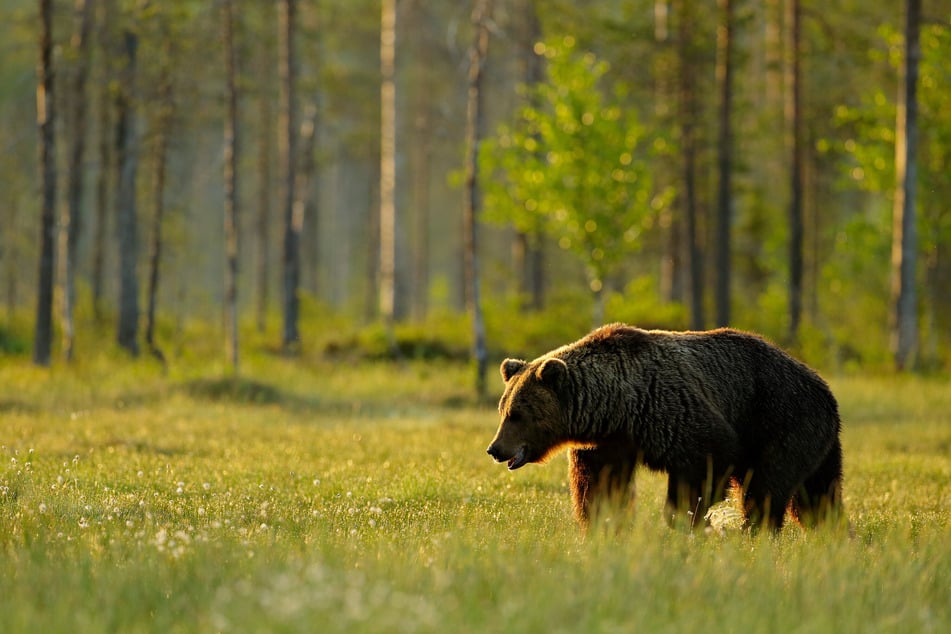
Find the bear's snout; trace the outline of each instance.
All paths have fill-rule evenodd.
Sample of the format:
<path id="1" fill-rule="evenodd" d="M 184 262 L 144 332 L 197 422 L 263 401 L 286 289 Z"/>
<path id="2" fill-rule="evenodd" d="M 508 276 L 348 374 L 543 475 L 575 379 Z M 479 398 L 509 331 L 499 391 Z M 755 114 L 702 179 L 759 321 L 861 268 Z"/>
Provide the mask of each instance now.
<path id="1" fill-rule="evenodd" d="M 492 443 L 487 449 L 487 453 L 494 459 L 498 462 L 500 462 L 508 458 L 504 455 L 504 451 L 498 443 Z"/>
<path id="2" fill-rule="evenodd" d="M 487 453 L 499 463 L 503 462 L 507 463 L 508 469 L 513 470 L 520 468 L 530 461 L 528 455 L 528 448 L 524 445 L 519 446 L 515 451 L 503 448 L 501 444 L 497 442 L 493 442 L 487 449 Z"/>

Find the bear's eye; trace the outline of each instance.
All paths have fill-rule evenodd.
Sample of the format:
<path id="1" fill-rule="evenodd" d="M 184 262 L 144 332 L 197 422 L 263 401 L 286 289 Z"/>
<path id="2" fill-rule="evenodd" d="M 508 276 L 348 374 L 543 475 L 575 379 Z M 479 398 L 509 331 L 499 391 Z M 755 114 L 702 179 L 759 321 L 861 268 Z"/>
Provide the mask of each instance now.
<path id="1" fill-rule="evenodd" d="M 519 412 L 511 412 L 508 417 L 508 422 L 518 424 L 523 420 L 523 415 Z"/>

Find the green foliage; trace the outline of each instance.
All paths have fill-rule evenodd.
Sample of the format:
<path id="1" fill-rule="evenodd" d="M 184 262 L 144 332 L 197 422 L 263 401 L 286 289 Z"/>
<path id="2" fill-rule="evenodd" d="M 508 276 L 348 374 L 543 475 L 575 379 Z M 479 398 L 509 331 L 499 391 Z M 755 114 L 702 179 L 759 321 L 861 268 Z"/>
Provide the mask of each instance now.
<path id="1" fill-rule="evenodd" d="M 467 361 L 471 354 L 471 334 L 470 317 L 466 314 L 445 312 L 421 322 L 399 323 L 388 329 L 382 322 L 339 330 L 322 346 L 322 358 L 337 361 Z M 544 311 L 521 311 L 515 299 L 509 302 L 488 302 L 485 308 L 487 339 L 493 361 L 512 356 L 530 358 L 583 336 L 590 328 L 591 295 L 579 290 L 565 289 L 554 293 L 551 299 L 551 308 Z"/>
<path id="2" fill-rule="evenodd" d="M 5 355 L 19 355 L 24 354 L 30 349 L 30 344 L 27 338 L 23 335 L 21 330 L 15 326 L 11 325 L 0 324 L 0 354 Z"/>
<path id="3" fill-rule="evenodd" d="M 468 321 L 462 316 L 443 315 L 438 318 L 433 317 L 423 323 L 399 323 L 388 329 L 383 323 L 377 323 L 345 333 L 327 341 L 323 352 L 331 358 L 354 360 L 463 360 L 469 357 L 468 333 L 463 327 Z"/>
<path id="4" fill-rule="evenodd" d="M 922 27 L 920 35 L 921 54 L 917 92 L 919 112 L 919 186 L 917 191 L 922 211 L 923 247 L 925 251 L 937 248 L 937 241 L 946 242 L 951 236 L 951 214 L 947 210 L 946 202 L 951 196 L 951 172 L 947 167 L 951 158 L 951 124 L 946 115 L 951 107 L 951 95 L 946 87 L 951 79 L 946 53 L 951 41 L 948 24 L 927 24 Z M 840 127 L 850 132 L 836 149 L 852 159 L 844 165 L 845 176 L 868 191 L 890 194 L 895 186 L 895 132 L 896 110 L 894 97 L 876 88 L 861 97 L 860 105 L 853 107 L 842 105 L 836 109 L 836 119 Z M 895 28 L 885 25 L 879 31 L 886 52 L 873 48 L 869 55 L 874 62 L 885 63 L 897 72 L 903 63 L 903 36 Z M 826 140 L 819 143 L 819 150 L 826 151 L 833 149 L 832 144 Z"/>
<path id="5" fill-rule="evenodd" d="M 550 350 L 581 337 L 590 330 L 590 318 L 592 302 L 591 294 L 581 289 L 564 287 L 553 290 L 548 300 L 549 307 L 543 311 L 524 311 L 520 309 L 516 300 L 507 303 L 488 303 L 485 309 L 486 332 L 491 355 L 500 361 L 505 357 L 532 359 Z"/>
<path id="6" fill-rule="evenodd" d="M 844 189 L 857 187 L 875 194 L 868 209 L 845 219 L 836 230 L 834 241 L 836 255 L 823 266 L 821 288 L 826 290 L 824 301 L 854 308 L 839 314 L 829 328 L 838 348 L 850 351 L 845 356 L 853 363 L 875 366 L 883 361 L 887 343 L 880 325 L 888 323 L 887 304 L 878 298 L 889 296 L 888 280 L 891 242 L 891 199 L 896 185 L 895 164 L 895 142 L 896 108 L 894 95 L 877 86 L 861 95 L 856 106 L 839 105 L 834 115 L 842 138 L 836 142 L 826 139 L 818 141 L 818 151 L 842 156 L 839 186 Z M 951 108 L 951 95 L 946 88 L 951 80 L 946 51 L 951 44 L 948 24 L 924 24 L 920 33 L 921 53 L 917 91 L 918 109 L 918 148 L 917 193 L 919 252 L 923 254 L 922 279 L 930 284 L 923 296 L 934 321 L 921 328 L 934 342 L 947 323 L 941 316 L 946 310 L 947 300 L 939 290 L 939 265 L 951 239 L 951 215 L 947 203 L 951 196 L 951 172 L 948 168 L 951 143 L 951 124 L 946 114 Z M 884 25 L 878 31 L 878 45 L 870 49 L 868 56 L 872 63 L 897 74 L 903 64 L 904 44 L 902 33 L 892 26 Z"/>
<path id="7" fill-rule="evenodd" d="M 606 300 L 606 322 L 619 321 L 647 329 L 682 330 L 688 328 L 688 315 L 686 307 L 682 304 L 661 302 L 656 279 L 652 276 L 645 275 L 631 281 L 622 292 L 611 293 Z"/>
<path id="8" fill-rule="evenodd" d="M 610 66 L 590 53 L 577 52 L 574 37 L 567 36 L 536 45 L 536 52 L 545 57 L 546 81 L 525 89 L 527 102 L 512 126 L 501 126 L 496 137 L 484 145 L 480 162 L 486 173 L 486 219 L 511 224 L 528 236 L 551 235 L 560 247 L 576 255 L 585 265 L 593 292 L 600 291 L 606 276 L 639 247 L 642 232 L 653 223 L 653 216 L 666 202 L 665 196 L 654 196 L 644 148 L 645 132 L 636 115 L 635 109 L 624 106 L 625 88 L 618 84 L 607 94 L 604 84 Z"/>
<path id="9" fill-rule="evenodd" d="M 891 244 L 891 235 L 880 230 L 891 214 L 880 210 L 876 212 L 852 217 L 835 236 L 835 249 L 838 256 L 829 260 L 821 271 L 821 286 L 825 291 L 823 300 L 830 306 L 843 306 L 849 309 L 839 311 L 836 319 L 828 324 L 827 335 L 831 341 L 829 367 L 842 367 L 853 370 L 878 368 L 889 362 L 887 335 L 880 325 L 888 323 L 889 304 L 881 299 L 890 296 L 887 284 Z"/>
<path id="10" fill-rule="evenodd" d="M 24 362 L 0 361 L 0 626 L 3 632 L 171 632 L 222 631 L 343 632 L 430 632 L 515 631 L 711 631 L 774 632 L 790 625 L 801 631 L 934 632 L 950 621 L 951 553 L 947 547 L 951 485 L 951 393 L 944 382 L 910 378 L 832 380 L 844 419 L 845 501 L 855 538 L 828 529 L 806 533 L 791 524 L 778 536 L 752 538 L 742 531 L 690 535 L 668 529 L 662 520 L 663 477 L 639 471 L 637 513 L 605 512 L 585 538 L 572 524 L 563 457 L 513 473 L 491 462 L 483 452 L 498 420 L 489 408 L 449 406 L 469 372 L 462 364 L 293 364 L 280 357 L 248 355 L 249 381 L 273 396 L 261 403 L 241 389 L 180 389 L 210 374 L 207 362 L 164 375 L 152 365 L 91 364 L 80 370 L 41 371 Z"/>

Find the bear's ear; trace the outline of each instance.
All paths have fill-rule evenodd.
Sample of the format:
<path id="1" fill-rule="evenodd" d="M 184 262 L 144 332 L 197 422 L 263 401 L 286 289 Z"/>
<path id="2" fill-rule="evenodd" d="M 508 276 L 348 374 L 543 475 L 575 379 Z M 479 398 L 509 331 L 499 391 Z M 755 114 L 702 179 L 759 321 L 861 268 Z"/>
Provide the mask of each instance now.
<path id="1" fill-rule="evenodd" d="M 516 359 L 505 359 L 500 366 L 500 372 L 504 381 L 507 382 L 514 376 L 520 372 L 527 364 L 525 361 Z"/>
<path id="2" fill-rule="evenodd" d="M 543 383 L 552 388 L 559 388 L 564 378 L 566 377 L 568 369 L 566 363 L 561 359 L 552 357 L 544 360 L 539 366 L 536 371 L 536 377 Z"/>

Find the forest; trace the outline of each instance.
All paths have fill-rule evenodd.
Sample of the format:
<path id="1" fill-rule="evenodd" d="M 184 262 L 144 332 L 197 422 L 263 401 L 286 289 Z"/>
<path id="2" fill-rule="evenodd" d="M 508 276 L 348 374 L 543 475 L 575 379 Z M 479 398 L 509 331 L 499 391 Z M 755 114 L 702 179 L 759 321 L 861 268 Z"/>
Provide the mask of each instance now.
<path id="1" fill-rule="evenodd" d="M 447 2 L 412 0 L 174 0 L 7 0 L 0 9 L 0 304 L 0 351 L 46 365 L 112 348 L 171 362 L 197 339 L 235 370 L 242 347 L 322 355 L 447 357 L 484 361 L 510 354 L 532 355 L 581 335 L 594 324 L 620 320 L 646 327 L 702 329 L 725 325 L 761 332 L 819 367 L 838 371 L 943 370 L 951 364 L 951 116 L 951 1 L 934 0 L 870 3 L 853 0 L 590 0 L 482 0 Z"/>
<path id="2" fill-rule="evenodd" d="M 945 632 L 951 619 L 951 389 L 951 0 L 1 0 L 0 22 L 0 632 L 711 632 Z M 841 514 L 815 527 L 791 510 L 780 531 L 755 531 L 743 497 L 763 474 L 755 468 L 671 514 L 669 474 L 624 462 L 629 486 L 595 505 L 585 528 L 572 519 L 572 460 L 562 451 L 513 471 L 489 456 L 503 381 L 492 369 L 511 356 L 530 359 L 612 321 L 676 331 L 732 327 L 761 334 L 819 372 L 832 391 L 842 450 Z M 697 399 L 682 399 L 667 428 L 639 410 L 632 422 L 687 444 L 683 410 L 712 407 L 711 386 L 696 376 Z M 768 457 L 804 463 L 815 450 L 796 450 L 780 434 Z M 776 421 L 764 418 L 752 437 L 777 434 Z M 803 383 L 785 375 L 790 394 L 804 399 Z M 747 388 L 751 382 L 729 365 L 732 382 Z M 672 362 L 669 376 L 691 372 Z"/>

